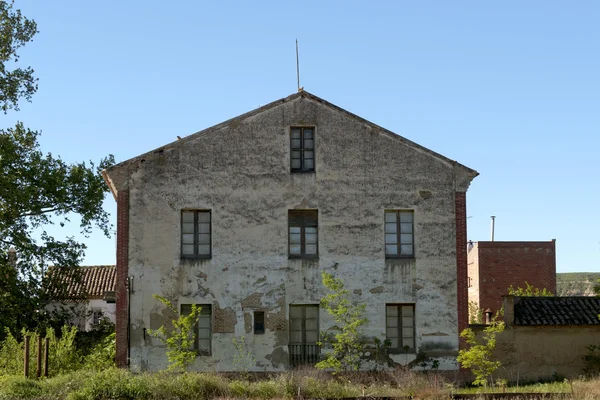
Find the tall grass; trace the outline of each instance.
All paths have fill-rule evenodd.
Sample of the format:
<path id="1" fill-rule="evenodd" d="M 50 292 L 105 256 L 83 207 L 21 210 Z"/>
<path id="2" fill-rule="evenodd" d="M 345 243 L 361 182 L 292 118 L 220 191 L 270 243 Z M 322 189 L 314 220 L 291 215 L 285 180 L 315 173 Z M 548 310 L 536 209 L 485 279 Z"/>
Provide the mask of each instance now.
<path id="1" fill-rule="evenodd" d="M 335 375 L 311 369 L 297 370 L 267 376 L 251 381 L 240 376 L 211 373 L 175 373 L 165 372 L 137 374 L 114 368 L 98 372 L 83 370 L 47 379 L 36 380 L 13 376 L 0 377 L 0 399 L 36 399 L 82 400 L 135 399 L 147 400 L 176 399 L 208 400 L 213 399 L 281 399 L 306 398 L 326 398 L 335 399 L 353 397 L 408 397 L 426 399 L 449 399 L 452 392 L 456 393 L 457 389 L 437 375 L 420 373 L 402 369 L 388 372 L 339 374 Z M 532 392 L 574 392 L 566 398 L 589 400 L 600 398 L 600 379 L 587 381 L 579 380 L 574 382 L 533 385 L 517 389 L 508 387 L 505 391 Z M 566 397 L 555 394 L 554 399 Z"/>

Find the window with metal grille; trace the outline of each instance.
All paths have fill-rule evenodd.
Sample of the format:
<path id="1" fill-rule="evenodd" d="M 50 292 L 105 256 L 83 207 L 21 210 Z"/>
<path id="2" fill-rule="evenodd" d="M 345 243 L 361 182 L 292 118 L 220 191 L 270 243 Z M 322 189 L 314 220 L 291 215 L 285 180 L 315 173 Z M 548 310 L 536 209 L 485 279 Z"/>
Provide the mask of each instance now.
<path id="1" fill-rule="evenodd" d="M 289 311 L 290 335 L 289 350 L 290 358 L 290 362 L 292 366 L 315 363 L 319 361 L 320 353 L 320 348 L 317 343 L 319 340 L 319 305 L 290 305 Z"/>
<path id="2" fill-rule="evenodd" d="M 194 329 L 195 333 L 194 342 L 194 349 L 201 355 L 211 355 L 212 353 L 211 349 L 212 331 L 212 306 L 208 304 L 197 304 L 201 309 L 198 321 Z M 182 315 L 187 315 L 191 314 L 192 308 L 192 304 L 181 304 L 181 311 Z"/>
<path id="3" fill-rule="evenodd" d="M 211 258 L 211 246 L 212 242 L 211 227 L 211 210 L 183 210 L 181 213 L 181 258 L 199 259 L 202 258 Z"/>
<path id="4" fill-rule="evenodd" d="M 265 313 L 262 311 L 255 311 L 254 314 L 254 334 L 264 334 L 265 332 Z"/>
<path id="5" fill-rule="evenodd" d="M 386 337 L 390 344 L 390 350 L 394 352 L 404 352 L 411 353 L 415 352 L 415 308 L 414 304 L 386 304 Z"/>
<path id="6" fill-rule="evenodd" d="M 315 164 L 314 127 L 292 127 L 290 131 L 290 152 L 291 172 L 313 172 L 315 169 Z"/>
<path id="7" fill-rule="evenodd" d="M 289 242 L 289 258 L 314 258 L 318 257 L 318 210 L 288 210 Z"/>
<path id="8" fill-rule="evenodd" d="M 409 258 L 414 257 L 414 212 L 411 210 L 396 210 L 392 211 L 385 211 L 385 250 L 386 258 L 400 258 L 404 257 Z"/>

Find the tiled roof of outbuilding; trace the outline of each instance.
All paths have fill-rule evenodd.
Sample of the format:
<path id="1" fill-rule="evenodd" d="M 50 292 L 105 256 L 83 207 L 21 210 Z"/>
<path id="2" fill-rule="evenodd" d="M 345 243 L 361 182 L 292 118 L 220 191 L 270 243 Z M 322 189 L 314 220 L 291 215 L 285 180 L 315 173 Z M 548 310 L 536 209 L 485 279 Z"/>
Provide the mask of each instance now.
<path id="1" fill-rule="evenodd" d="M 99 299 L 104 297 L 105 292 L 110 291 L 115 291 L 116 285 L 116 265 L 103 265 L 101 266 L 82 266 L 77 268 L 67 267 L 50 267 L 47 276 L 48 292 L 51 298 L 67 300 Z"/>
<path id="2" fill-rule="evenodd" d="M 600 325 L 600 297 L 514 297 L 514 324 L 521 326 L 553 326 L 576 325 Z"/>

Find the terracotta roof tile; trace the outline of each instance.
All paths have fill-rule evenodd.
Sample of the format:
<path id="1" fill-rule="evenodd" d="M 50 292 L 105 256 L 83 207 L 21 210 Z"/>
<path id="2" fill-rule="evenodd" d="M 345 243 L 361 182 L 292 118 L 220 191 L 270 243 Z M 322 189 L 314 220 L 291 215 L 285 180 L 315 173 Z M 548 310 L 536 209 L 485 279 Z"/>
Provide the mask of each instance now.
<path id="1" fill-rule="evenodd" d="M 46 281 L 48 288 L 47 290 L 51 298 L 69 299 L 73 300 L 80 299 L 94 299 L 103 298 L 106 291 L 115 291 L 116 285 L 116 265 L 104 265 L 102 266 L 82 266 L 77 268 L 67 267 L 50 267 L 47 274 Z"/>
<path id="2" fill-rule="evenodd" d="M 514 297 L 514 324 L 522 326 L 544 326 L 579 325 L 600 325 L 600 297 Z"/>

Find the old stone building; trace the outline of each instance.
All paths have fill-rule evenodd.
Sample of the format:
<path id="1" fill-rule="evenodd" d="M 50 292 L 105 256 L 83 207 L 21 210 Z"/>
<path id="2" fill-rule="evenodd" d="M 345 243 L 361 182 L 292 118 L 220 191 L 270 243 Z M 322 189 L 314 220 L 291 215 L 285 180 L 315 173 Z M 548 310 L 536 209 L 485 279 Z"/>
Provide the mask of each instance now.
<path id="1" fill-rule="evenodd" d="M 117 357 L 119 364 L 150 371 L 166 367 L 165 349 L 146 332 L 168 323 L 170 316 L 152 294 L 166 296 L 184 313 L 195 303 L 202 306 L 195 347 L 198 353 L 193 369 L 220 371 L 236 370 L 234 339 L 243 337 L 254 362 L 250 370 L 275 371 L 306 362 L 313 363 L 319 358 L 318 333 L 332 327 L 332 318 L 318 306 L 325 292 L 320 275 L 325 270 L 343 279 L 355 302 L 365 303 L 369 321 L 366 336 L 391 341 L 389 360 L 403 365 L 412 361 L 419 350 L 439 360 L 441 369 L 456 369 L 455 357 L 459 346 L 458 334 L 467 324 L 466 190 L 477 172 L 380 127 L 307 92 L 300 92 L 116 165 L 103 174 L 117 202 Z"/>

